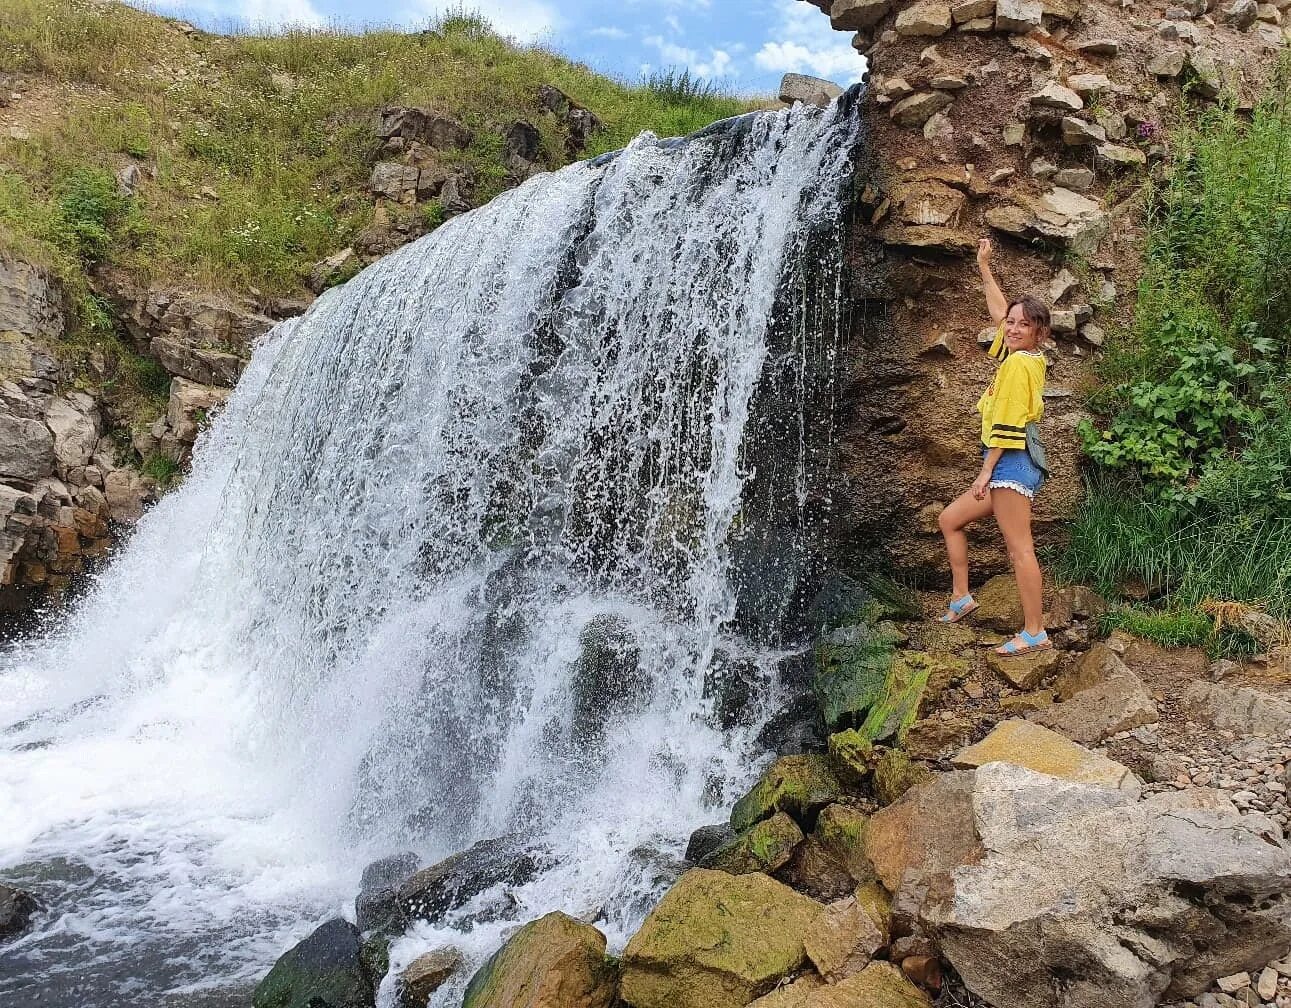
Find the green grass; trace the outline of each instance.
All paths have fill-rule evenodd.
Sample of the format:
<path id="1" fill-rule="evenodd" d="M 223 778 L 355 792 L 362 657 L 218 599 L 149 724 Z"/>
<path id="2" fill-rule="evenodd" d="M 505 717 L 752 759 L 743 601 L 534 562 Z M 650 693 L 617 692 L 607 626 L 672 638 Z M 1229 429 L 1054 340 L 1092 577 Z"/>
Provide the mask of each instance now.
<path id="1" fill-rule="evenodd" d="M 622 147 L 643 129 L 665 136 L 685 134 L 752 106 L 685 74 L 667 73 L 633 84 L 611 79 L 541 47 L 515 45 L 478 17 L 458 12 L 430 22 L 422 32 L 301 30 L 267 36 L 187 34 L 174 23 L 119 3 L 94 0 L 5 0 L 0 6 L 0 74 L 20 74 L 32 85 L 24 102 L 43 112 L 27 140 L 0 136 L 0 249 L 50 268 L 66 286 L 74 316 L 67 355 L 73 366 L 97 353 L 117 362 L 107 383 L 140 423 L 159 408 L 154 378 L 114 334 L 110 312 L 93 297 L 87 273 L 99 262 L 126 269 L 141 281 L 268 296 L 301 295 L 313 264 L 349 245 L 373 220 L 376 204 L 365 186 L 380 154 L 373 126 L 377 109 L 393 104 L 431 107 L 460 120 L 475 136 L 468 149 L 443 156 L 473 178 L 473 204 L 483 203 L 510 184 L 502 159 L 502 131 L 517 118 L 537 126 L 548 163 L 555 168 L 569 161 L 567 129 L 539 102 L 539 87 L 550 83 L 593 112 L 605 123 L 586 156 Z M 130 199 L 116 193 L 115 172 L 132 161 L 144 162 L 153 173 Z M 396 210 L 428 229 L 443 223 L 444 207 L 434 202 Z M 79 381 L 93 384 L 83 367 Z"/>
<path id="2" fill-rule="evenodd" d="M 1159 608 L 1143 605 L 1127 605 L 1113 608 L 1098 619 L 1099 635 L 1105 637 L 1118 630 L 1169 648 L 1204 648 L 1211 658 L 1232 658 L 1254 654 L 1258 647 L 1256 641 L 1244 632 L 1226 627 L 1217 632 L 1211 619 L 1196 608 Z"/>
<path id="3" fill-rule="evenodd" d="M 1172 137 L 1174 152 L 1167 180 L 1148 195 L 1148 246 L 1132 332 L 1119 334 L 1100 364 L 1103 386 L 1090 400 L 1100 425 L 1085 432 L 1093 465 L 1058 573 L 1113 594 L 1130 584 L 1144 586 L 1175 612 L 1186 612 L 1208 599 L 1254 603 L 1280 619 L 1291 618 L 1291 402 L 1287 367 L 1291 356 L 1291 87 L 1286 63 L 1249 120 L 1231 106 L 1209 107 L 1195 114 Z"/>

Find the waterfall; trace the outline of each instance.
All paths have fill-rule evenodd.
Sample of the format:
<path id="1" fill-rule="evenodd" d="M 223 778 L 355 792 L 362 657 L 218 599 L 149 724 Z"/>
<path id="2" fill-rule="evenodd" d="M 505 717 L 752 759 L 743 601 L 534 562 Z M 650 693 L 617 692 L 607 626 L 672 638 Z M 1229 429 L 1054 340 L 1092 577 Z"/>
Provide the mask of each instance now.
<path id="1" fill-rule="evenodd" d="M 817 436 L 840 332 L 830 297 L 840 280 L 842 211 L 858 124 L 850 99 L 823 110 L 802 106 L 730 119 L 681 142 L 643 136 L 619 154 L 537 177 L 375 264 L 266 337 L 224 410 L 198 444 L 191 475 L 144 518 L 128 544 L 56 634 L 14 647 L 0 667 L 0 879 L 42 893 L 50 907 L 35 931 L 0 952 L 0 1001 L 40 990 L 45 1006 L 148 1004 L 215 1005 L 246 991 L 288 944 L 350 905 L 366 861 L 410 849 L 427 864 L 482 839 L 515 834 L 542 847 L 542 871 L 510 893 L 510 911 L 417 927 L 391 950 L 396 966 L 433 944 L 454 943 L 478 962 L 513 924 L 556 908 L 595 919 L 620 947 L 677 867 L 690 830 L 720 818 L 766 757 L 752 741 L 777 700 L 783 630 L 747 613 L 749 597 L 785 599 L 800 590 L 804 506 L 829 450 Z"/>

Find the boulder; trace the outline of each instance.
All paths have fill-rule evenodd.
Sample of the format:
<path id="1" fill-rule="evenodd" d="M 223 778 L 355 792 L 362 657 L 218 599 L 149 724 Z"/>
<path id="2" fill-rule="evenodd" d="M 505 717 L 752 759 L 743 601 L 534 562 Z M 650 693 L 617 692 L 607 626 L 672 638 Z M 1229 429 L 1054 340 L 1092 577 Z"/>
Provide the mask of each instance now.
<path id="1" fill-rule="evenodd" d="M 362 933 L 373 930 L 394 931 L 399 920 L 397 896 L 398 889 L 420 868 L 420 861 L 416 853 L 406 852 L 389 856 L 370 863 L 363 872 L 360 883 L 360 890 L 355 901 L 356 923 Z"/>
<path id="2" fill-rule="evenodd" d="M 113 521 L 124 524 L 132 524 L 142 517 L 145 506 L 153 497 L 152 492 L 138 473 L 127 469 L 113 469 L 104 475 L 104 494 Z"/>
<path id="3" fill-rule="evenodd" d="M 789 862 L 795 850 L 804 839 L 804 835 L 793 819 L 783 812 L 778 812 L 769 818 L 756 823 L 744 832 L 706 855 L 699 863 L 702 868 L 724 871 L 735 875 L 753 872 L 774 873 Z"/>
<path id="4" fill-rule="evenodd" d="M 56 458 L 54 437 L 47 425 L 39 420 L 20 417 L 7 413 L 0 413 L 0 477 L 31 483 L 51 475 L 54 471 Z"/>
<path id="5" fill-rule="evenodd" d="M 1055 682 L 1055 691 L 1059 700 L 1069 700 L 1082 691 L 1098 685 L 1106 681 L 1110 676 L 1129 671 L 1123 660 L 1104 643 L 1098 643 L 1093 646 L 1072 665 L 1062 672 Z"/>
<path id="6" fill-rule="evenodd" d="M 532 124 L 523 120 L 514 120 L 503 132 L 502 161 L 512 175 L 518 178 L 524 178 L 543 171 L 543 146 L 541 132 Z"/>
<path id="7" fill-rule="evenodd" d="M 953 23 L 950 6 L 937 0 L 920 0 L 899 12 L 895 24 L 895 29 L 899 35 L 937 37 L 949 31 Z"/>
<path id="8" fill-rule="evenodd" d="M 628 943 L 622 958 L 621 999 L 633 1008 L 742 1008 L 800 969 L 807 961 L 804 936 L 822 908 L 817 902 L 762 874 L 732 875 L 695 868 L 683 875 L 646 919 Z"/>
<path id="9" fill-rule="evenodd" d="M 748 793 L 736 803 L 732 811 L 731 826 L 739 832 L 778 812 L 786 812 L 805 828 L 814 825 L 815 814 L 826 805 L 838 800 L 841 795 L 841 786 L 825 757 L 813 753 L 778 758 Z"/>
<path id="10" fill-rule="evenodd" d="M 985 654 L 987 664 L 997 675 L 1016 689 L 1025 690 L 1035 689 L 1044 680 L 1056 672 L 1061 662 L 1061 654 L 1053 649 L 1044 650 L 1016 656 L 999 655 L 992 649 Z"/>
<path id="11" fill-rule="evenodd" d="M 824 981 L 814 973 L 806 973 L 787 985 L 778 987 L 770 993 L 752 1002 L 748 1008 L 804 1008 L 811 994 L 824 986 Z"/>
<path id="12" fill-rule="evenodd" d="M 1033 109 L 1055 110 L 1062 113 L 1071 113 L 1083 111 L 1084 103 L 1080 96 L 1073 90 L 1062 85 L 1055 80 L 1051 80 L 1040 90 L 1029 96 L 1027 100 Z"/>
<path id="13" fill-rule="evenodd" d="M 359 930 L 347 921 L 337 918 L 327 922 L 282 956 L 255 989 L 252 998 L 253 1008 L 370 1008 L 374 1002 L 374 989 L 361 963 L 361 942 Z"/>
<path id="14" fill-rule="evenodd" d="M 1120 42 L 1117 38 L 1099 37 L 1076 42 L 1075 48 L 1081 55 L 1090 56 L 1112 58 L 1116 57 L 1120 51 Z"/>
<path id="15" fill-rule="evenodd" d="M 829 12 L 832 26 L 835 30 L 852 31 L 866 31 L 879 23 L 891 10 L 891 0 L 834 0 Z"/>
<path id="16" fill-rule="evenodd" d="M 1218 728 L 1244 735 L 1281 736 L 1291 733 L 1291 703 L 1249 687 L 1238 687 L 1220 683 L 1196 682 L 1187 688 L 1183 696 L 1185 709 L 1191 718 L 1209 723 Z"/>
<path id="17" fill-rule="evenodd" d="M 842 95 L 843 89 L 833 82 L 815 77 L 793 73 L 783 75 L 780 87 L 779 95 L 780 101 L 790 104 L 798 101 L 823 108 Z"/>
<path id="18" fill-rule="evenodd" d="M 1143 167 L 1146 163 L 1146 155 L 1138 148 L 1109 143 L 1103 143 L 1098 146 L 1095 152 L 1094 163 L 1096 167 L 1104 171 L 1114 171 L 1120 169 Z"/>
<path id="19" fill-rule="evenodd" d="M 1006 762 L 1064 780 L 1098 785 L 1128 791 L 1137 796 L 1142 784 L 1128 768 L 1100 754 L 1094 752 L 1047 728 L 1022 719 L 1010 719 L 1001 723 L 982 741 L 963 750 L 953 758 L 954 766 L 971 769 L 995 762 Z"/>
<path id="20" fill-rule="evenodd" d="M 854 895 L 824 907 L 804 932 L 804 944 L 808 957 L 821 975 L 831 984 L 859 973 L 870 963 L 876 953 L 886 945 L 886 937 Z"/>
<path id="21" fill-rule="evenodd" d="M 1232 4 L 1222 10 L 1221 19 L 1240 31 L 1245 31 L 1254 25 L 1258 17 L 1258 3 L 1254 0 L 1236 0 Z"/>
<path id="22" fill-rule="evenodd" d="M 99 440 L 103 434 L 101 417 L 95 400 L 84 393 L 73 391 L 49 401 L 45 408 L 44 420 L 53 436 L 53 452 L 60 470 L 65 473 L 70 468 L 87 464 L 95 452 Z"/>
<path id="23" fill-rule="evenodd" d="M 1126 667 L 1108 675 L 1103 682 L 1077 693 L 1069 700 L 1026 714 L 1028 720 L 1055 730 L 1076 742 L 1097 743 L 1117 733 L 1157 722 L 1158 711 L 1151 695 L 1142 681 Z"/>
<path id="24" fill-rule="evenodd" d="M 971 992 L 991 1003 L 1030 1008 L 1052 1007 L 1054 976 L 1065 977 L 1062 1003 L 1073 1008 L 1142 1005 L 1193 998 L 1219 977 L 1265 962 L 1291 943 L 1291 850 L 1269 838 L 1262 817 L 1237 815 L 1225 808 L 1184 808 L 1138 800 L 1134 791 L 1057 778 L 1003 762 L 989 762 L 975 770 L 943 775 L 911 792 L 903 802 L 874 816 L 869 843 L 882 877 L 894 879 L 895 901 L 911 907 L 918 925 L 930 931 Z"/>
<path id="25" fill-rule="evenodd" d="M 927 770 L 911 760 L 907 753 L 899 749 L 891 749 L 884 753 L 877 762 L 874 773 L 873 788 L 876 799 L 882 806 L 896 801 L 910 789 L 927 777 Z"/>
<path id="26" fill-rule="evenodd" d="M 878 757 L 873 744 L 869 738 L 855 730 L 847 730 L 830 735 L 827 744 L 829 763 L 841 782 L 854 787 L 860 786 L 871 774 Z"/>
<path id="27" fill-rule="evenodd" d="M 431 997 L 448 979 L 462 967 L 464 959 L 460 951 L 450 947 L 430 951 L 420 956 L 407 966 L 400 975 L 396 987 L 396 996 L 399 1008 L 427 1008 Z"/>
<path id="28" fill-rule="evenodd" d="M 423 920 L 432 923 L 440 921 L 449 912 L 489 889 L 499 885 L 519 886 L 552 863 L 547 849 L 529 845 L 519 837 L 507 836 L 478 842 L 468 849 L 413 874 L 398 889 L 396 897 L 404 921 Z"/>
<path id="29" fill-rule="evenodd" d="M 928 91 L 915 93 L 895 103 L 889 113 L 890 118 L 899 125 L 913 129 L 922 128 L 929 118 L 936 113 L 941 112 L 952 104 L 953 98 L 950 93 L 943 91 Z"/>
<path id="30" fill-rule="evenodd" d="M 32 918 L 40 908 L 38 901 L 25 891 L 0 883 L 0 941 L 8 941 L 21 935 L 29 928 Z"/>
<path id="31" fill-rule="evenodd" d="M 948 256 L 968 256 L 977 246 L 972 237 L 955 228 L 936 225 L 908 225 L 892 224 L 879 231 L 876 236 L 886 245 L 912 253 L 932 253 Z"/>
<path id="32" fill-rule="evenodd" d="M 442 150 L 464 149 L 470 144 L 472 136 L 469 130 L 459 122 L 448 116 L 427 108 L 391 106 L 378 111 L 375 130 L 378 137 L 388 142 L 396 137 L 403 141 L 401 149 L 415 143 Z"/>
<path id="33" fill-rule="evenodd" d="M 64 335 L 66 324 L 64 295 L 53 275 L 46 270 L 4 252 L 0 257 L 0 332 L 13 333 L 50 340 L 59 339 Z"/>
<path id="34" fill-rule="evenodd" d="M 1040 0 L 998 0 L 995 12 L 995 26 L 998 31 L 1027 34 L 1042 27 L 1044 8 Z"/>
<path id="35" fill-rule="evenodd" d="M 1176 78 L 1182 73 L 1185 63 L 1185 53 L 1179 50 L 1167 50 L 1156 54 L 1148 61 L 1147 72 L 1151 75 L 1161 78 Z"/>
<path id="36" fill-rule="evenodd" d="M 184 378 L 177 377 L 172 379 L 167 414 L 167 420 L 172 436 L 180 443 L 191 444 L 212 416 L 227 400 L 230 394 L 230 389 L 199 385 Z"/>
<path id="37" fill-rule="evenodd" d="M 704 826 L 693 831 L 687 845 L 684 857 L 688 863 L 697 864 L 708 855 L 736 837 L 736 833 L 726 821 L 722 823 Z"/>
<path id="38" fill-rule="evenodd" d="M 845 871 L 853 886 L 872 881 L 876 878 L 875 870 L 865 851 L 866 838 L 869 822 L 869 816 L 857 809 L 847 805 L 835 804 L 826 807 L 820 814 L 811 838 L 822 854 L 831 860 Z"/>
<path id="39" fill-rule="evenodd" d="M 1100 126 L 1072 116 L 1064 116 L 1060 122 L 1062 141 L 1069 146 L 1080 146 L 1102 144 L 1106 142 L 1107 138 L 1105 130 Z"/>
<path id="40" fill-rule="evenodd" d="M 958 25 L 984 18 L 993 17 L 996 9 L 996 0 L 957 0 L 951 4 L 951 12 L 954 22 Z"/>
<path id="41" fill-rule="evenodd" d="M 820 989 L 805 1002 L 805 1008 L 930 1008 L 929 998 L 908 980 L 898 968 L 887 962 L 880 961 L 872 963 L 857 975 Z"/>
<path id="42" fill-rule="evenodd" d="M 462 1004 L 463 1008 L 609 1008 L 616 1001 L 617 969 L 606 956 L 606 940 L 594 927 L 555 911 L 520 928 L 475 974 L 467 987 Z"/>
<path id="43" fill-rule="evenodd" d="M 981 844 L 971 828 L 974 775 L 970 770 L 933 775 L 912 788 L 896 803 L 878 811 L 871 817 L 866 839 L 866 853 L 875 868 L 878 878 L 889 892 L 897 891 L 907 870 L 913 868 L 919 876 L 952 871 L 956 866 L 975 863 L 983 854 Z"/>
<path id="44" fill-rule="evenodd" d="M 1208 48 L 1198 47 L 1187 52 L 1187 65 L 1197 77 L 1193 88 L 1205 98 L 1217 98 L 1221 92 L 1223 83 L 1215 56 Z"/>
<path id="45" fill-rule="evenodd" d="M 627 623 L 620 616 L 601 614 L 589 621 L 579 637 L 579 656 L 571 672 L 572 715 L 570 721 L 571 740 L 584 752 L 595 752 L 603 746 L 609 717 L 617 715 L 630 715 L 649 695 L 650 679 L 640 664 L 640 648 Z"/>
<path id="46" fill-rule="evenodd" d="M 973 595 L 979 607 L 970 618 L 972 623 L 1003 633 L 1015 633 L 1023 624 L 1023 615 L 1015 579 L 1012 575 L 998 575 L 985 582 Z"/>

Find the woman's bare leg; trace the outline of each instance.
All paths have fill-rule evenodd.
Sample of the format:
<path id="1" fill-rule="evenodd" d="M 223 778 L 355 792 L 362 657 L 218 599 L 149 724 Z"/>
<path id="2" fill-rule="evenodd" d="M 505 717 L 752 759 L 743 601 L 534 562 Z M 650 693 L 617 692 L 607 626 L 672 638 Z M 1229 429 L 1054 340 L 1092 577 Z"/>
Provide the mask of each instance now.
<path id="1" fill-rule="evenodd" d="M 968 526 L 992 514 L 993 504 L 990 493 L 982 501 L 974 497 L 971 491 L 967 491 L 952 502 L 941 513 L 938 522 L 946 544 L 946 549 L 952 573 L 952 598 L 958 599 L 969 593 L 969 567 L 967 538 L 963 530 Z"/>
<path id="2" fill-rule="evenodd" d="M 1024 630 L 1034 637 L 1043 631 L 1043 592 L 1041 571 L 1035 555 L 1031 529 L 1031 501 L 1024 495 L 1013 490 L 1000 488 L 991 491 L 994 515 L 1005 540 L 1014 571 L 1024 615 Z"/>

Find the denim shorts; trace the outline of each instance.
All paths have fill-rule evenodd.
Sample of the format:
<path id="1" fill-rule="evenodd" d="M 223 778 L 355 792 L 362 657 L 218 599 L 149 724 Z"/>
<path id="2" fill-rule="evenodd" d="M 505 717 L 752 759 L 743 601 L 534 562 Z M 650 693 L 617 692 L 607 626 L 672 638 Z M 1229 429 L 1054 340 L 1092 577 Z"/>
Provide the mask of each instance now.
<path id="1" fill-rule="evenodd" d="M 1032 461 L 1025 449 L 1005 449 L 995 466 L 988 486 L 992 489 L 1011 489 L 1029 498 L 1033 500 L 1044 481 L 1044 474 Z M 988 453 L 989 449 L 983 447 L 982 454 L 983 459 Z"/>

